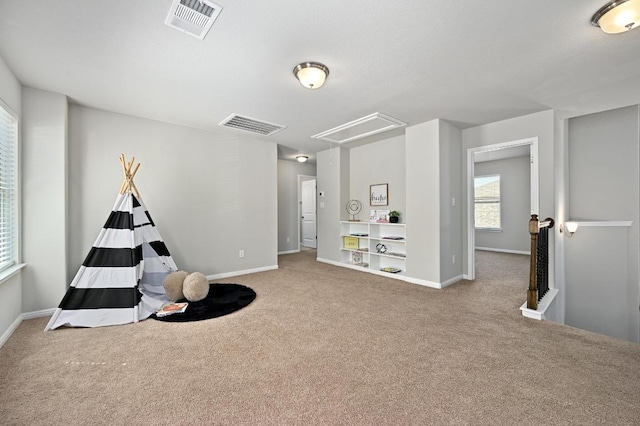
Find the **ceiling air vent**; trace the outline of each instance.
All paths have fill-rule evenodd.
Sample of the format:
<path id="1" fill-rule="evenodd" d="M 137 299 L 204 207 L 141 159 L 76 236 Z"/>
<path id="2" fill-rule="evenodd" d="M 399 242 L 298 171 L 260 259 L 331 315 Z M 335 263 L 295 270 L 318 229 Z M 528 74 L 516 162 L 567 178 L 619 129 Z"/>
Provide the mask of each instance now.
<path id="1" fill-rule="evenodd" d="M 254 119 L 249 117 L 232 114 L 220 123 L 218 124 L 221 126 L 242 130 L 263 135 L 272 135 L 286 128 L 286 126 L 270 123 Z"/>
<path id="2" fill-rule="evenodd" d="M 172 4 L 165 22 L 165 24 L 202 40 L 208 32 L 221 11 L 221 7 L 207 0 L 173 0 Z"/>

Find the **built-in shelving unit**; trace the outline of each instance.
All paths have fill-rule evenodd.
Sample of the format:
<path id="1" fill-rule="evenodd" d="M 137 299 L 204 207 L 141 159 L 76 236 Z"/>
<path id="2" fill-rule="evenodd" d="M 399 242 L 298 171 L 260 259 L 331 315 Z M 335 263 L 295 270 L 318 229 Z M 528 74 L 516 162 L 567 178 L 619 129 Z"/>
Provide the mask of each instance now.
<path id="1" fill-rule="evenodd" d="M 341 253 L 341 264 L 366 271 L 392 276 L 404 277 L 406 273 L 406 225 L 394 223 L 362 222 L 341 221 L 340 228 L 342 242 Z"/>

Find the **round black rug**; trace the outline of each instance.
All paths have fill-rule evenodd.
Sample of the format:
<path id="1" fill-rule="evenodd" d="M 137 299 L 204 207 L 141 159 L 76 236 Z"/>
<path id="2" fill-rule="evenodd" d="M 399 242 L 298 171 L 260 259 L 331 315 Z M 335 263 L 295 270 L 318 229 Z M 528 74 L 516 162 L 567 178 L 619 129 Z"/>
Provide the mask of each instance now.
<path id="1" fill-rule="evenodd" d="M 255 291 L 248 287 L 238 284 L 216 283 L 210 285 L 209 293 L 205 299 L 195 302 L 189 302 L 185 299 L 178 301 L 190 303 L 184 313 L 178 313 L 162 317 L 158 317 L 154 314 L 150 317 L 159 321 L 172 322 L 183 322 L 204 320 L 222 316 L 235 312 L 249 305 L 256 297 Z"/>

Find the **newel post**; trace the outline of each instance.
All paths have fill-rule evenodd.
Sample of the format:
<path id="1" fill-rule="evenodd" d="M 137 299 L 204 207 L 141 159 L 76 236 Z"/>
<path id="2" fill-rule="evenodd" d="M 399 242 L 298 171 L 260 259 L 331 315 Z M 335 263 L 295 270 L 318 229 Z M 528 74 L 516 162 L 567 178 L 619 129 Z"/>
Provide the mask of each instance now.
<path id="1" fill-rule="evenodd" d="M 532 214 L 529 223 L 529 231 L 531 238 L 530 272 L 529 283 L 527 294 L 527 309 L 537 310 L 537 244 L 539 229 L 538 215 Z"/>

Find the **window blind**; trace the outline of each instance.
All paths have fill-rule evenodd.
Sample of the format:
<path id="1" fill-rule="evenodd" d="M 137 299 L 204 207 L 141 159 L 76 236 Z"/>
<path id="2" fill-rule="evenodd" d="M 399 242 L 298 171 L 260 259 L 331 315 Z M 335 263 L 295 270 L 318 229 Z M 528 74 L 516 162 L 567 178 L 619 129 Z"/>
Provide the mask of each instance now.
<path id="1" fill-rule="evenodd" d="M 9 109 L 0 101 L 0 270 L 6 269 L 17 262 L 17 209 L 18 205 L 17 182 L 17 155 L 18 123 L 17 119 Z"/>

